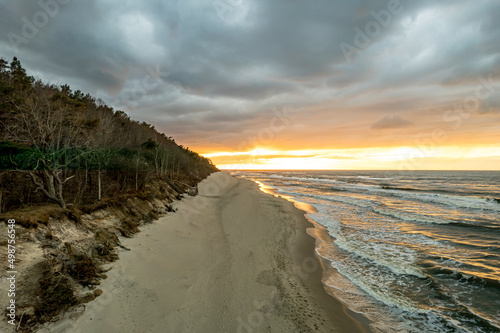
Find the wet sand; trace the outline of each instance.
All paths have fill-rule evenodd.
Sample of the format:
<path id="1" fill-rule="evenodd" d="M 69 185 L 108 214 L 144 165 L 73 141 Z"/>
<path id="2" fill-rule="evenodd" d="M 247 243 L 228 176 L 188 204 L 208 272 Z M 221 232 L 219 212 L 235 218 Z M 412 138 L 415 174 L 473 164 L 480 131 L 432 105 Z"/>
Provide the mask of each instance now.
<path id="1" fill-rule="evenodd" d="M 313 226 L 304 218 L 304 212 L 294 207 L 293 203 L 262 192 L 256 183 L 232 177 L 225 172 L 212 175 L 199 185 L 199 196 L 186 198 L 176 204 L 177 212 L 169 214 L 150 225 L 143 227 L 142 232 L 131 239 L 125 239 L 122 244 L 131 250 L 121 251 L 119 260 L 113 264 L 108 278 L 102 282 L 103 295 L 87 305 L 83 313 L 72 319 L 65 319 L 42 330 L 53 332 L 237 332 L 367 332 L 367 323 L 355 320 L 341 303 L 326 293 L 321 280 L 324 268 L 314 253 L 315 239 L 305 232 Z"/>

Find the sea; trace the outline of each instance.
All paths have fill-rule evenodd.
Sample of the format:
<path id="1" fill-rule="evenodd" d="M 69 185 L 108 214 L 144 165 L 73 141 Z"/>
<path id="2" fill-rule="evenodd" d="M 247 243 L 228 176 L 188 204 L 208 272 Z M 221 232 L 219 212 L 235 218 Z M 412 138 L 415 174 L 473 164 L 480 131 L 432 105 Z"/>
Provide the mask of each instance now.
<path id="1" fill-rule="evenodd" d="M 233 175 L 257 182 L 262 189 L 308 207 L 306 217 L 327 236 L 317 236 L 316 251 L 329 265 L 324 282 L 330 294 L 341 301 L 351 310 L 370 319 L 373 332 L 500 332 L 500 171 L 232 171 Z"/>

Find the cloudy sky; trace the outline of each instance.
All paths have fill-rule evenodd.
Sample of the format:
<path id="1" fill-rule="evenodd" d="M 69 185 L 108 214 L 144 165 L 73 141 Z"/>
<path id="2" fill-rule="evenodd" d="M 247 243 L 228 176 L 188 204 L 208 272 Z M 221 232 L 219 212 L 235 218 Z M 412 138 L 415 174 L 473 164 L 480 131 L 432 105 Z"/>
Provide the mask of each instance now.
<path id="1" fill-rule="evenodd" d="M 210 157 L 221 167 L 273 168 L 411 169 L 500 169 L 500 1 L 442 1 L 238 0 L 161 0 L 153 1 L 109 0 L 95 1 L 57 0 L 0 0 L 0 56 L 9 60 L 16 55 L 31 74 L 55 84 L 65 84 L 100 98 L 117 109 L 125 110 L 133 119 L 150 122 L 178 142 Z"/>

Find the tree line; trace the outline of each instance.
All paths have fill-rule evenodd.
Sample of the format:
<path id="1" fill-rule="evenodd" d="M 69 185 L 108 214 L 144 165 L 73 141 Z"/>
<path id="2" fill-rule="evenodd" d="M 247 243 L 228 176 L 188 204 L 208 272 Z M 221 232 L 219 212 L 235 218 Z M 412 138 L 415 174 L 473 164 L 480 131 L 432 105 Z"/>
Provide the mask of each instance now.
<path id="1" fill-rule="evenodd" d="M 113 109 L 102 101 L 78 90 L 74 91 L 67 85 L 56 85 L 45 83 L 29 75 L 15 56 L 10 63 L 0 57 L 0 212 L 29 205 L 50 201 L 66 209 L 68 202 L 79 204 L 89 203 L 120 192 L 140 191 L 153 177 L 192 185 L 217 170 L 211 161 L 176 143 L 174 139 L 158 132 L 151 124 L 131 120 L 125 112 Z"/>

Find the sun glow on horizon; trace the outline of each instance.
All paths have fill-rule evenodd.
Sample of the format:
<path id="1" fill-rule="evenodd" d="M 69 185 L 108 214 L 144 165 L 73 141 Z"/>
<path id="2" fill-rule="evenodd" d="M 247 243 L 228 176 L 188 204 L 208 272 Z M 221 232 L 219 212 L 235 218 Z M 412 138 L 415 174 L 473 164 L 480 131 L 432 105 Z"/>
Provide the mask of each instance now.
<path id="1" fill-rule="evenodd" d="M 219 152 L 203 154 L 206 158 L 210 158 L 219 169 L 276 170 L 325 170 L 329 169 L 376 170 L 500 170 L 500 147 L 470 147 L 448 146 L 436 146 L 425 149 L 417 147 L 356 148 L 316 150 L 274 150 L 259 147 L 247 152 Z"/>

